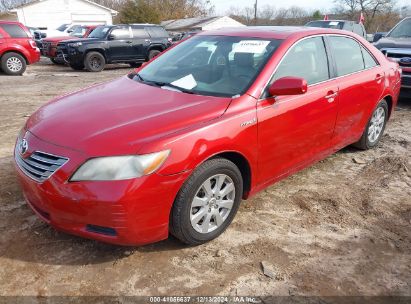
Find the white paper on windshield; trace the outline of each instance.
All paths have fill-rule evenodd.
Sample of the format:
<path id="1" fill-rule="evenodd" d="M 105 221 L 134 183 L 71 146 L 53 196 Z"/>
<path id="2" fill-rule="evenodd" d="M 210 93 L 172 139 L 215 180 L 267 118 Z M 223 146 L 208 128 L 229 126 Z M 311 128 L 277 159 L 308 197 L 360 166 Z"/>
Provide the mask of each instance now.
<path id="1" fill-rule="evenodd" d="M 332 21 L 334 22 L 329 22 L 329 24 L 330 26 L 334 26 L 339 24 L 339 22 L 338 22 Z"/>
<path id="2" fill-rule="evenodd" d="M 261 40 L 243 40 L 236 44 L 233 51 L 235 53 L 250 53 L 259 54 L 263 53 L 266 49 L 266 47 L 270 42 L 271 41 Z"/>
<path id="3" fill-rule="evenodd" d="M 182 88 L 185 89 L 190 90 L 197 86 L 197 83 L 194 78 L 192 74 L 190 74 L 173 82 L 171 84 Z"/>

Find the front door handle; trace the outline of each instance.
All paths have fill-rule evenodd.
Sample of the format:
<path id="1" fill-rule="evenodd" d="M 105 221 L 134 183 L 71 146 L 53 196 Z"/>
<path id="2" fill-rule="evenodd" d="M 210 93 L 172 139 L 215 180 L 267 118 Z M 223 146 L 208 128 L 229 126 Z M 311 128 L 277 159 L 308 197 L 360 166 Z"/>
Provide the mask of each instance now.
<path id="1" fill-rule="evenodd" d="M 126 41 L 127 44 L 132 44 L 132 41 Z"/>
<path id="2" fill-rule="evenodd" d="M 336 97 L 338 96 L 338 92 L 330 91 L 329 91 L 325 97 L 328 101 L 330 103 L 334 102 Z"/>

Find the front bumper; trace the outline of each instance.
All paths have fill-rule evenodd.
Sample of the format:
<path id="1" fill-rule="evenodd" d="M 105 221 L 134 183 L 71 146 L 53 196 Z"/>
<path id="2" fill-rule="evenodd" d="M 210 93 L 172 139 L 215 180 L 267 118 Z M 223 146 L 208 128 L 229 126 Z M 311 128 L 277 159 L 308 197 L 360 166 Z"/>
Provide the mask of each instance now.
<path id="1" fill-rule="evenodd" d="M 27 132 L 25 138 L 29 144 L 28 156 L 35 151 L 43 151 L 56 155 L 63 155 L 70 160 L 58 170 L 48 179 L 40 184 L 26 175 L 16 163 L 16 168 L 25 198 L 29 205 L 40 218 L 57 229 L 76 235 L 105 242 L 122 245 L 141 245 L 166 239 L 168 235 L 169 214 L 175 197 L 179 189 L 189 173 L 178 174 L 170 176 L 163 176 L 156 174 L 130 180 L 120 181 L 68 182 L 69 178 L 80 164 L 86 160 L 87 156 L 82 153 L 48 143 Z"/>

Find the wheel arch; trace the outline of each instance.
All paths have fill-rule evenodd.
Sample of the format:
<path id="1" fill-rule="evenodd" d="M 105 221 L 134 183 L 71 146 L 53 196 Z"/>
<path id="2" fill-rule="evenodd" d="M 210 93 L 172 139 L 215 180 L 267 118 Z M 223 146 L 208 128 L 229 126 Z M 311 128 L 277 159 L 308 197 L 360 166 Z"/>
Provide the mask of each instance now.
<path id="1" fill-rule="evenodd" d="M 84 60 L 85 58 L 86 57 L 88 53 L 93 52 L 97 52 L 99 53 L 105 58 L 106 62 L 107 63 L 108 63 L 108 59 L 104 50 L 99 48 L 90 48 L 92 49 L 87 49 L 84 54 Z"/>
<path id="2" fill-rule="evenodd" d="M 393 99 L 391 95 L 387 95 L 382 98 L 383 99 L 387 102 L 388 106 L 388 118 L 390 118 L 392 113 L 393 107 Z"/>
<path id="3" fill-rule="evenodd" d="M 0 59 L 5 55 L 9 53 L 15 53 L 21 55 L 24 59 L 26 63 L 26 65 L 29 65 L 30 64 L 27 58 L 24 54 L 24 53 L 19 50 L 10 49 L 10 50 L 5 51 L 0 57 Z"/>

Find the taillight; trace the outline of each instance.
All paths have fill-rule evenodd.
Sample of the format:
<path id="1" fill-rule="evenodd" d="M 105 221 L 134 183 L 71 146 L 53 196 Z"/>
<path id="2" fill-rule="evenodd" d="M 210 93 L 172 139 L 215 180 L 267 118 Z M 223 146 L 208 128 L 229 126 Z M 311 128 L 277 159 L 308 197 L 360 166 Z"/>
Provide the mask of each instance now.
<path id="1" fill-rule="evenodd" d="M 36 41 L 30 40 L 29 39 L 29 43 L 32 48 L 36 49 L 37 47 L 37 46 L 35 42 Z"/>

